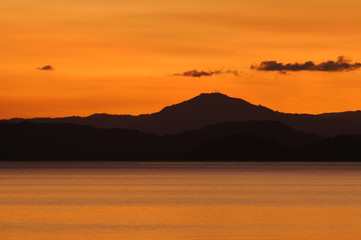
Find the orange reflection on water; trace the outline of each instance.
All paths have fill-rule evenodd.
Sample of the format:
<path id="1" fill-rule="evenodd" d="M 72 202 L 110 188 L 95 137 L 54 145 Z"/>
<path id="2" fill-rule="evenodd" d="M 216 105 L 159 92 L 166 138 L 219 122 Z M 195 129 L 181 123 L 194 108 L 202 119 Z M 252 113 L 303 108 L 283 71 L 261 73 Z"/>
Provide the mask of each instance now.
<path id="1" fill-rule="evenodd" d="M 239 164 L 204 164 L 195 166 L 183 164 L 162 164 L 139 166 L 116 167 L 112 169 L 0 169 L 0 224 L 1 240 L 35 239 L 39 240 L 52 239 L 86 240 L 117 239 L 151 240 L 160 239 L 275 239 L 359 239 L 361 235 L 361 178 L 359 165 L 320 166 L 311 164 L 294 166 L 285 166 Z"/>

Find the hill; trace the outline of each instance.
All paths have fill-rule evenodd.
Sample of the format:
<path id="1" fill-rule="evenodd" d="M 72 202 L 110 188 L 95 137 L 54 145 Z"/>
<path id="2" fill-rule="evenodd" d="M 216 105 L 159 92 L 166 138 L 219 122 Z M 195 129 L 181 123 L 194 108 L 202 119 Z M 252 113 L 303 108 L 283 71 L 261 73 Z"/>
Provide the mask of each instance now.
<path id="1" fill-rule="evenodd" d="M 225 160 L 246 161 L 291 161 L 295 160 L 304 161 L 356 161 L 361 159 L 361 136 L 338 136 L 331 138 L 324 138 L 294 130 L 281 123 L 269 121 L 246 121 L 212 125 L 198 130 L 187 131 L 179 134 L 172 134 L 161 136 L 125 129 L 101 129 L 88 126 L 82 126 L 64 123 L 35 123 L 31 122 L 11 123 L 0 123 L 0 160 L 31 160 L 40 161 L 97 160 L 97 161 L 108 160 L 118 161 L 147 160 L 160 161 L 187 160 L 207 161 L 214 160 L 221 161 Z"/>
<path id="2" fill-rule="evenodd" d="M 152 114 L 147 114 L 136 116 L 124 115 L 95 114 L 88 117 L 45 118 L 27 119 L 29 121 L 41 123 L 66 123 L 91 126 L 99 128 L 119 128 L 136 130 L 161 135 L 179 133 L 190 130 L 199 129 L 211 125 L 220 123 L 244 121 L 254 120 L 261 121 L 278 121 L 292 128 L 303 132 L 315 134 L 323 136 L 333 136 L 343 134 L 361 134 L 361 111 L 337 113 L 329 113 L 316 115 L 308 114 L 291 114 L 274 111 L 266 107 L 258 105 L 254 105 L 244 100 L 230 97 L 220 93 L 203 93 L 196 97 L 186 101 L 170 106 L 166 107 L 160 111 Z M 26 119 L 12 119 L 10 120 L 3 120 L 3 122 L 20 122 Z"/>

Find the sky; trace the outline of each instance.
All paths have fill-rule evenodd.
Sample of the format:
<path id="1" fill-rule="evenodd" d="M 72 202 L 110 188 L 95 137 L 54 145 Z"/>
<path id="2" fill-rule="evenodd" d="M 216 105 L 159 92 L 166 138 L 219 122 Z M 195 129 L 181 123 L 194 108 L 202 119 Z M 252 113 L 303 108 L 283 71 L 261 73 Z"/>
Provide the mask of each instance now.
<path id="1" fill-rule="evenodd" d="M 0 118 L 60 117 L 77 115 L 86 116 L 96 113 L 123 114 L 137 114 L 157 112 L 166 106 L 186 100 L 205 92 L 219 92 L 282 112 L 315 113 L 361 110 L 361 53 L 361 0 L 222 0 L 76 0 L 0 0 Z M 330 60 L 335 68 L 325 68 Z M 312 68 L 301 64 L 312 61 Z M 344 57 L 342 62 L 337 62 L 340 55 Z M 305 66 L 301 69 L 295 63 Z"/>

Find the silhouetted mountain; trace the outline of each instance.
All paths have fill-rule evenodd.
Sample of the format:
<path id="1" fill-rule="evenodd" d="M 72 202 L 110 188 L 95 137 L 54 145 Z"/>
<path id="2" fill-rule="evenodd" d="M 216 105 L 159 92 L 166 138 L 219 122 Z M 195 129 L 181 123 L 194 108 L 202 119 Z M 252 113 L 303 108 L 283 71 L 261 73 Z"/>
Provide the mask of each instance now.
<path id="1" fill-rule="evenodd" d="M 333 136 L 343 134 L 361 134 L 361 112 L 328 113 L 319 115 L 303 114 L 290 114 L 277 112 L 262 106 L 257 106 L 249 103 L 241 99 L 232 98 L 220 93 L 210 93 L 200 95 L 187 101 L 167 107 L 156 113 L 136 116 L 122 115 L 95 114 L 88 117 L 44 118 L 31 119 L 28 121 L 37 122 L 47 122 L 58 123 L 60 122 L 83 125 L 87 125 L 99 128 L 121 128 L 137 130 L 150 133 L 161 134 L 165 134 L 180 133 L 189 130 L 202 128 L 209 125 L 228 122 L 233 122 L 254 120 L 265 121 L 269 120 L 281 122 L 294 129 L 304 132 L 325 136 Z M 20 122 L 25 119 L 11 119 L 4 122 Z"/>
<path id="2" fill-rule="evenodd" d="M 327 138 L 320 141 L 317 141 L 302 148 L 298 150 L 297 154 L 294 154 L 294 158 L 297 160 L 320 161 L 361 161 L 361 143 L 360 136 L 341 135 L 330 138 Z"/>
<path id="3" fill-rule="evenodd" d="M 155 146 L 160 146 L 159 142 L 160 140 L 158 136 L 131 130 L 119 129 L 99 129 L 87 126 L 81 126 L 63 123 L 41 123 L 23 122 L 21 123 L 0 123 L 0 131 L 1 135 L 0 140 L 0 159 L 5 160 L 113 160 L 126 159 L 130 160 L 137 159 L 150 159 L 158 151 Z"/>
<path id="4" fill-rule="evenodd" d="M 246 135 L 242 135 L 238 134 L 204 143 L 189 151 L 182 153 L 179 157 L 180 160 L 213 161 L 219 161 L 220 159 L 224 161 L 286 161 L 289 153 L 289 148 L 274 141 L 257 137 L 258 136 Z"/>
<path id="5" fill-rule="evenodd" d="M 205 143 L 235 135 L 241 135 L 259 138 L 277 142 L 285 146 L 292 148 L 298 148 L 321 139 L 321 137 L 312 134 L 308 134 L 294 130 L 281 123 L 272 121 L 246 121 L 244 122 L 231 122 L 208 126 L 202 129 L 188 131 L 178 134 L 167 135 L 163 137 L 171 145 L 168 147 L 175 147 L 177 152 L 188 151 L 195 147 Z"/>
<path id="6" fill-rule="evenodd" d="M 340 136 L 332 138 L 323 139 L 317 136 L 296 131 L 280 123 L 268 121 L 264 122 L 256 121 L 246 121 L 220 124 L 206 127 L 202 129 L 184 132 L 180 134 L 176 134 L 161 136 L 154 135 L 132 130 L 120 129 L 99 129 L 88 126 L 82 126 L 63 123 L 35 123 L 31 122 L 11 123 L 0 123 L 0 160 L 84 160 L 209 160 L 245 160 L 249 161 L 292 160 L 317 160 L 328 161 L 333 160 L 344 161 L 357 160 L 360 156 L 361 143 L 360 136 Z"/>

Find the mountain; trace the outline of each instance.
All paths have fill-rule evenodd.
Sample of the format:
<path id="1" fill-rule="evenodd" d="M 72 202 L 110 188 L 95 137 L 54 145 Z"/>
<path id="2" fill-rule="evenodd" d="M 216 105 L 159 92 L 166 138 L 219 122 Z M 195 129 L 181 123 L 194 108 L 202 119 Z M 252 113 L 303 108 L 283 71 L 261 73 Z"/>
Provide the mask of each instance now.
<path id="1" fill-rule="evenodd" d="M 361 137 L 352 135 L 340 135 L 330 138 L 326 138 L 319 141 L 316 141 L 297 150 L 297 154 L 293 155 L 295 160 L 320 161 L 361 161 Z"/>
<path id="2" fill-rule="evenodd" d="M 180 155 L 180 160 L 194 160 L 199 161 L 203 160 L 210 161 L 219 161 L 220 159 L 224 161 L 286 161 L 284 160 L 292 161 L 293 158 L 290 155 L 290 150 L 285 146 L 278 143 L 278 142 L 253 136 L 238 134 L 239 135 L 234 135 L 204 143 L 189 151 L 185 152 Z"/>
<path id="3" fill-rule="evenodd" d="M 169 143 L 182 149 L 182 151 L 189 150 L 193 147 L 215 140 L 225 138 L 236 135 L 249 136 L 265 139 L 277 142 L 282 145 L 294 148 L 302 147 L 314 142 L 323 139 L 316 135 L 304 133 L 290 128 L 281 123 L 272 121 L 252 121 L 223 123 L 209 126 L 201 129 L 188 131 L 177 134 L 173 134 L 162 136 Z"/>
<path id="4" fill-rule="evenodd" d="M 52 161 L 57 160 L 122 160 L 150 159 L 159 152 L 155 146 L 161 146 L 159 136 L 126 129 L 99 129 L 88 126 L 82 126 L 65 123 L 44 123 L 23 122 L 19 123 L 0 123 L 0 160 L 34 160 L 39 161 L 44 160 L 48 160 Z"/>
<path id="5" fill-rule="evenodd" d="M 102 161 L 106 160 L 117 161 L 145 161 L 149 160 L 158 161 L 172 161 L 176 160 L 197 161 L 311 161 L 359 161 L 361 157 L 361 135 L 342 135 L 329 138 L 324 138 L 294 130 L 281 123 L 269 121 L 247 121 L 218 124 L 195 130 L 161 136 L 125 129 L 102 129 L 89 126 L 82 126 L 65 123 L 36 123 L 32 122 L 10 123 L 0 123 L 0 161 L 18 160 L 27 161 L 87 161 L 91 160 Z"/>
<path id="6" fill-rule="evenodd" d="M 297 149 L 320 140 L 318 136 L 307 134 L 294 130 L 278 122 L 247 121 L 219 124 L 206 127 L 202 129 L 184 132 L 180 134 L 174 134 L 162 136 L 124 129 L 100 129 L 88 126 L 82 126 L 65 123 L 36 123 L 32 122 L 10 123 L 0 123 L 0 160 L 121 160 L 205 160 L 229 160 L 260 160 L 262 155 L 264 160 L 280 160 L 282 155 L 290 149 Z M 235 159 L 221 158 L 224 151 Z M 220 152 L 211 158 L 210 154 Z"/>
<path id="7" fill-rule="evenodd" d="M 264 121 L 270 120 L 280 122 L 290 127 L 299 131 L 325 136 L 333 136 L 343 134 L 361 134 L 361 112 L 326 113 L 317 115 L 307 114 L 293 114 L 277 112 L 263 106 L 255 105 L 241 99 L 233 98 L 220 93 L 203 93 L 196 97 L 178 104 L 166 107 L 160 111 L 152 114 L 145 114 L 137 116 L 122 115 L 95 114 L 87 117 L 47 118 L 28 119 L 28 121 L 43 123 L 47 122 L 52 123 L 67 123 L 92 126 L 99 128 L 118 128 L 131 129 L 161 135 L 179 133 L 190 130 L 203 128 L 209 125 L 221 123 L 253 120 Z M 12 119 L 10 120 L 3 120 L 3 122 L 21 122 L 25 119 Z"/>

